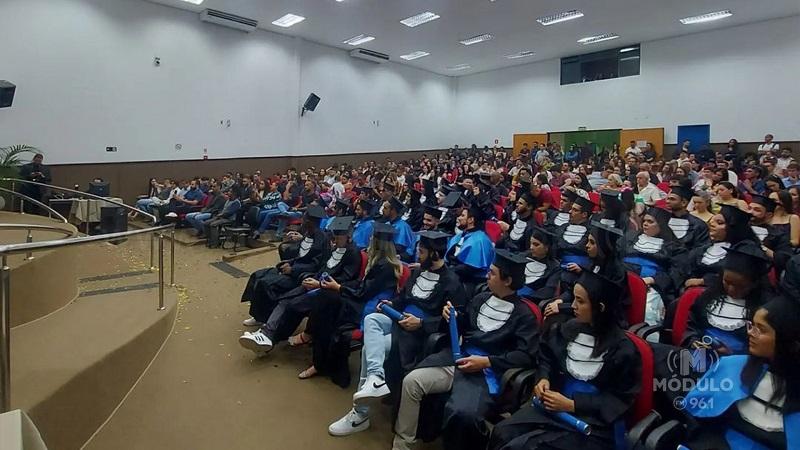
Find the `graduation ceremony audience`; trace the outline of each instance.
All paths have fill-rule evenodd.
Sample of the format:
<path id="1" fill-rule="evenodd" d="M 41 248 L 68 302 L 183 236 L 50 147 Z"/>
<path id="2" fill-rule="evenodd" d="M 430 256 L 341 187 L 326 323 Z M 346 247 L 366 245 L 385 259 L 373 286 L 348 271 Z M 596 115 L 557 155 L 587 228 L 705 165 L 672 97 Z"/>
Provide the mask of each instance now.
<path id="1" fill-rule="evenodd" d="M 311 346 L 311 364 L 298 375 L 301 380 L 324 374 L 343 389 L 351 387 L 350 353 L 360 351 L 360 371 L 351 402 L 339 406 L 348 412 L 328 426 L 330 436 L 351 436 L 368 429 L 376 408 L 390 408 L 395 438 L 385 448 L 408 449 L 437 438 L 444 449 L 555 449 L 594 448 L 799 449 L 798 423 L 800 286 L 799 164 L 767 135 L 755 158 L 739 155 L 736 139 L 719 152 L 695 151 L 688 142 L 671 158 L 660 158 L 652 144 L 594 150 L 543 143 L 525 144 L 516 158 L 500 148 L 460 148 L 412 160 L 290 171 L 268 177 L 226 174 L 219 180 L 151 183 L 150 192 L 136 204 L 141 210 L 169 216 L 186 212 L 185 221 L 200 233 L 220 215 L 251 228 L 251 239 L 266 236 L 279 244 L 280 262 L 252 274 L 240 299 L 251 309 L 239 344 L 263 358 L 286 339 L 289 347 Z M 701 380 L 734 380 L 730 391 L 708 391 Z M 672 378 L 685 381 L 680 389 L 667 392 L 652 387 Z M 689 370 L 675 369 L 686 351 L 695 362 Z M 236 198 L 242 209 L 231 216 L 230 202 Z M 650 399 L 651 411 L 639 411 L 643 399 Z"/>

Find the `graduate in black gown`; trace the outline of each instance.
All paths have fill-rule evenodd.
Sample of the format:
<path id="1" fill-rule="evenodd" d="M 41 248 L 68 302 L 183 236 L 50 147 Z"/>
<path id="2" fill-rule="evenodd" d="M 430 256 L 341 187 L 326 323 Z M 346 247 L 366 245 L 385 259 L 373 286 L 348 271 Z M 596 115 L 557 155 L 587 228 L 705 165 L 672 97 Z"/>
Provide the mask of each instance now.
<path id="1" fill-rule="evenodd" d="M 494 427 L 489 448 L 495 450 L 573 449 L 594 450 L 614 448 L 624 437 L 625 428 L 624 419 L 632 406 L 640 388 L 641 361 L 638 352 L 617 322 L 621 286 L 602 276 L 584 271 L 575 286 L 573 306 L 575 318 L 565 323 L 554 325 L 542 342 L 536 373 L 535 396 L 544 405 L 524 407 Z M 551 412 L 564 412 L 574 415 L 591 426 L 591 434 L 587 436 L 559 421 Z"/>
<path id="2" fill-rule="evenodd" d="M 284 293 L 279 293 L 277 304 L 264 324 L 255 332 L 245 332 L 239 339 L 239 344 L 259 355 L 267 353 L 279 342 L 290 337 L 300 324 L 303 318 L 307 317 L 311 311 L 319 291 L 322 275 L 326 273 L 344 286 L 356 287 L 360 283 L 359 274 L 361 263 L 361 253 L 351 241 L 353 216 L 335 217 L 331 222 L 329 228 L 333 235 L 333 247 L 324 257 L 324 262 L 317 273 L 309 274 L 303 279 L 300 285 Z M 311 341 L 311 337 L 304 332 L 289 343 L 293 345 L 305 344 Z"/>
<path id="3" fill-rule="evenodd" d="M 420 200 L 423 194 L 419 191 L 413 188 L 413 186 L 409 184 L 409 196 L 408 205 L 406 210 L 401 217 L 411 227 L 412 231 L 417 232 L 422 228 L 423 214 L 424 213 L 423 206 Z"/>
<path id="4" fill-rule="evenodd" d="M 669 226 L 675 236 L 686 249 L 691 249 L 709 244 L 709 234 L 708 225 L 701 219 L 691 214 L 687 209 L 689 203 L 695 194 L 691 187 L 680 186 L 673 186 L 666 199 L 666 204 L 672 213 L 669 222 Z"/>
<path id="5" fill-rule="evenodd" d="M 319 373 L 329 376 L 334 383 L 344 388 L 350 385 L 351 377 L 347 362 L 350 351 L 351 332 L 362 327 L 363 316 L 373 311 L 381 300 L 390 299 L 395 296 L 402 271 L 402 265 L 395 250 L 394 239 L 395 232 L 391 225 L 380 223 L 375 223 L 368 253 L 368 263 L 364 281 L 354 286 L 343 285 L 334 278 L 322 281 L 309 317 L 310 328 L 305 331 L 312 337 L 312 348 L 313 364 L 298 376 L 302 379 L 309 378 Z"/>
<path id="6" fill-rule="evenodd" d="M 454 306 L 449 303 L 443 310 L 442 332 L 448 332 L 448 320 L 456 320 L 462 341 L 461 346 L 462 357 L 455 360 L 450 346 L 425 358 L 403 381 L 402 396 L 395 428 L 394 449 L 408 449 L 415 441 L 421 399 L 423 395 L 451 391 L 444 408 L 443 443 L 444 450 L 484 450 L 488 439 L 488 431 L 484 419 L 499 393 L 499 383 L 505 371 L 512 368 L 532 368 L 536 359 L 539 337 L 536 319 L 529 307 L 516 295 L 516 291 L 523 285 L 525 258 L 499 249 L 488 277 L 489 292 L 477 294 L 462 311 L 457 311 L 455 319 L 450 316 Z"/>
<path id="7" fill-rule="evenodd" d="M 537 304 L 545 300 L 553 299 L 558 289 L 561 277 L 561 270 L 560 263 L 553 257 L 554 245 L 557 237 L 545 229 L 537 226 L 532 229 L 528 255 L 525 271 L 525 285 L 517 292 L 521 297 L 531 300 Z"/>
<path id="8" fill-rule="evenodd" d="M 712 218 L 709 227 L 710 243 L 690 248 L 683 271 L 684 284 L 685 288 L 713 285 L 723 265 L 723 260 L 728 253 L 724 250 L 741 241 L 748 240 L 755 243 L 759 241 L 750 225 L 751 214 L 734 206 L 722 205 L 720 212 Z"/>
<path id="9" fill-rule="evenodd" d="M 531 193 L 523 193 L 517 201 L 515 211 L 517 216 L 510 222 L 501 222 L 500 226 L 504 231 L 500 239 L 496 244 L 496 248 L 504 248 L 516 252 L 523 252 L 528 249 L 530 237 L 533 227 L 537 225 L 534 218 L 535 204 L 535 200 Z"/>
<path id="10" fill-rule="evenodd" d="M 297 243 L 296 248 L 286 252 L 274 268 L 261 269 L 251 274 L 241 298 L 241 302 L 250 302 L 250 318 L 244 321 L 244 326 L 259 326 L 266 322 L 276 305 L 279 297 L 284 293 L 297 287 L 307 275 L 316 273 L 323 261 L 324 256 L 329 250 L 329 240 L 324 231 L 319 228 L 320 221 L 327 216 L 323 208 L 312 204 L 305 213 L 300 233 L 290 232 L 286 236 Z"/>
<path id="11" fill-rule="evenodd" d="M 683 401 L 687 414 L 697 419 L 689 423 L 689 438 L 684 444 L 692 450 L 726 450 L 730 449 L 777 450 L 800 448 L 800 376 L 800 327 L 800 311 L 797 302 L 778 297 L 756 310 L 752 321 L 748 322 L 748 354 L 724 357 L 711 369 Z M 713 389 L 728 384 L 732 389 Z"/>
<path id="12" fill-rule="evenodd" d="M 775 201 L 768 197 L 751 193 L 752 200 L 749 205 L 752 216 L 751 223 L 751 227 L 754 233 L 762 245 L 765 252 L 776 268 L 777 273 L 782 273 L 788 261 L 793 254 L 789 234 L 785 228 L 772 226 L 770 221 L 774 212 L 778 205 Z"/>
<path id="13" fill-rule="evenodd" d="M 558 209 L 550 208 L 548 211 L 544 226 L 552 232 L 559 227 L 569 223 L 571 209 L 574 202 L 577 199 L 578 195 L 573 189 L 564 188 L 561 192 L 561 202 Z"/>

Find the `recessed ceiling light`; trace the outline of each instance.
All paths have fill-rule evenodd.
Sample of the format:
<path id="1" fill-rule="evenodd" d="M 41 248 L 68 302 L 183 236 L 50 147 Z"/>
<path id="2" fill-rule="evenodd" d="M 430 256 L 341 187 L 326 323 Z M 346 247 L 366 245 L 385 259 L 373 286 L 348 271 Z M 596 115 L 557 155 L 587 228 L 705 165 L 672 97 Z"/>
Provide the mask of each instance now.
<path id="1" fill-rule="evenodd" d="M 347 44 L 355 46 L 371 41 L 375 39 L 375 37 L 362 34 L 355 36 L 344 41 L 342 43 Z"/>
<path id="2" fill-rule="evenodd" d="M 433 12 L 425 12 L 411 17 L 409 17 L 400 21 L 403 24 L 409 27 L 414 27 L 437 19 L 441 17 Z"/>
<path id="3" fill-rule="evenodd" d="M 467 64 L 457 64 L 459 65 L 449 66 L 446 68 L 449 70 L 456 71 L 465 70 L 471 68 L 471 66 Z"/>
<path id="4" fill-rule="evenodd" d="M 282 17 L 272 22 L 272 24 L 278 26 L 286 28 L 290 27 L 305 20 L 305 17 L 289 13 Z"/>
<path id="5" fill-rule="evenodd" d="M 509 59 L 516 59 L 523 58 L 535 55 L 535 51 L 522 51 L 517 53 L 506 55 L 505 57 Z"/>
<path id="6" fill-rule="evenodd" d="M 606 41 L 615 39 L 620 37 L 618 35 L 611 33 L 607 33 L 600 35 L 592 36 L 583 38 L 577 41 L 579 43 L 585 45 Z"/>
<path id="7" fill-rule="evenodd" d="M 421 51 L 417 51 L 404 55 L 402 55 L 399 57 L 405 60 L 413 60 L 421 58 L 430 55 L 430 53 L 429 52 Z"/>
<path id="8" fill-rule="evenodd" d="M 708 13 L 696 16 L 689 17 L 681 19 L 680 18 L 680 22 L 685 25 L 701 23 L 709 22 L 718 20 L 730 17 L 734 14 L 729 10 L 723 10 L 725 11 L 720 11 Z"/>
<path id="9" fill-rule="evenodd" d="M 490 34 L 482 34 L 480 35 L 474 36 L 460 41 L 460 43 L 467 46 L 486 41 L 493 39 L 493 36 Z"/>
<path id="10" fill-rule="evenodd" d="M 626 47 L 628 48 L 623 48 L 619 50 L 620 53 L 624 53 L 637 50 L 640 49 L 637 47 Z"/>
<path id="11" fill-rule="evenodd" d="M 202 4 L 204 0 L 182 0 L 185 2 L 190 3 L 196 5 L 198 5 Z"/>
<path id="12" fill-rule="evenodd" d="M 580 18 L 584 16 L 582 12 L 578 10 L 570 10 L 572 11 L 563 12 L 547 16 L 539 17 L 536 21 L 545 26 Z"/>

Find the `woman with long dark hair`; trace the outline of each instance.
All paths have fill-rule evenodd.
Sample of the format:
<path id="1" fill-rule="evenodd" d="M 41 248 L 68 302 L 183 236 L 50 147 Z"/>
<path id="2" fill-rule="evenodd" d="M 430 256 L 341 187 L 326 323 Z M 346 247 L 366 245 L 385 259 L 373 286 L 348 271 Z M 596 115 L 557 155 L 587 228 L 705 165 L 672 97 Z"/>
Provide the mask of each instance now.
<path id="1" fill-rule="evenodd" d="M 556 293 L 560 279 L 560 265 L 553 255 L 555 235 L 539 227 L 534 227 L 531 232 L 528 259 L 525 269 L 525 285 L 517 291 L 520 296 L 537 302 L 553 298 Z"/>
<path id="2" fill-rule="evenodd" d="M 793 200 L 791 194 L 787 191 L 771 192 L 768 197 L 777 204 L 770 221 L 771 226 L 781 233 L 789 237 L 789 242 L 792 248 L 800 247 L 800 217 L 793 208 Z"/>
<path id="3" fill-rule="evenodd" d="M 800 365 L 798 361 L 800 357 L 800 311 L 796 302 L 777 297 L 757 309 L 752 319 L 746 322 L 748 342 L 746 354 L 722 358 L 698 383 L 686 398 L 684 404 L 688 414 L 701 420 L 698 427 L 692 427 L 687 445 L 691 450 L 721 449 L 800 449 Z M 720 389 L 723 383 L 730 389 Z"/>
<path id="4" fill-rule="evenodd" d="M 624 434 L 624 419 L 641 387 L 638 374 L 641 364 L 639 354 L 618 323 L 621 285 L 600 275 L 588 271 L 582 273 L 574 287 L 574 299 L 572 307 L 575 318 L 565 323 L 555 325 L 541 343 L 534 392 L 538 404 L 522 408 L 494 428 L 489 447 L 494 450 L 573 449 L 596 450 L 612 448 L 623 443 L 615 441 Z M 565 412 L 573 415 L 591 426 L 591 434 L 587 436 L 570 427 L 566 427 L 552 413 Z"/>

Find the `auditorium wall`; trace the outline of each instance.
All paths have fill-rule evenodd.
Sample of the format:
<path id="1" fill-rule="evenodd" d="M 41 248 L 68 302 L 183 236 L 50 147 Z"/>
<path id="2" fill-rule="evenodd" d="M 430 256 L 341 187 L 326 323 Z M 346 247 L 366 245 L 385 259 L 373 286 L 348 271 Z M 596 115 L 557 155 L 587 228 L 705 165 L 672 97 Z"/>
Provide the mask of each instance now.
<path id="1" fill-rule="evenodd" d="M 262 30 L 247 34 L 201 22 L 195 13 L 138 0 L 3 0 L 0 4 L 0 77 L 18 84 L 14 107 L 0 110 L 0 146 L 24 143 L 41 147 L 49 163 L 102 163 L 139 161 L 200 160 L 206 147 L 210 159 L 434 149 L 448 147 L 455 80 L 396 63 L 376 64 L 351 58 L 345 51 Z M 300 107 L 311 91 L 323 98 L 317 110 L 300 119 Z M 105 147 L 117 147 L 117 152 L 107 152 Z M 154 57 L 160 57 L 160 67 L 155 66 Z"/>
<path id="2" fill-rule="evenodd" d="M 760 141 L 767 132 L 773 133 L 777 142 L 800 140 L 800 30 L 800 16 L 785 18 L 651 42 L 643 42 L 641 48 L 641 75 L 631 77 L 560 86 L 560 60 L 556 59 L 462 77 L 458 78 L 456 116 L 454 126 L 459 133 L 458 144 L 485 143 L 501 136 L 507 143 L 515 133 L 575 130 L 580 126 L 597 129 L 665 127 L 665 144 L 675 144 L 678 125 L 711 124 L 711 142 L 727 142 L 729 138 L 736 138 L 743 142 Z M 575 50 L 592 52 L 591 46 Z"/>

